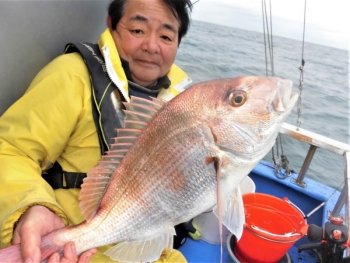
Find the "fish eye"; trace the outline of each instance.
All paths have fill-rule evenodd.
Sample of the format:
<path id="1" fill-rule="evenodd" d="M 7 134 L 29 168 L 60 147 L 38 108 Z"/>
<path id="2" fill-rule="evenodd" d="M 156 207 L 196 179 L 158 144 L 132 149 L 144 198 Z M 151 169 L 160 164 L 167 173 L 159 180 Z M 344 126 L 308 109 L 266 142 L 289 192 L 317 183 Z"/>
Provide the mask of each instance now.
<path id="1" fill-rule="evenodd" d="M 237 90 L 232 92 L 229 97 L 229 101 L 232 106 L 237 107 L 241 106 L 246 102 L 247 96 L 246 92 L 242 90 Z"/>

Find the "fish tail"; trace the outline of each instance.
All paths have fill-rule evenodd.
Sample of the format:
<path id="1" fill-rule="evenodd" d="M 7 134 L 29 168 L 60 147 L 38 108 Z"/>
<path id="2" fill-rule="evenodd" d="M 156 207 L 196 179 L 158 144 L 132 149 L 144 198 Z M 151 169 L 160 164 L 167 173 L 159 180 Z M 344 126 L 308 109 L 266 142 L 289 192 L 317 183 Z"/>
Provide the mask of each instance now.
<path id="1" fill-rule="evenodd" d="M 21 252 L 21 248 L 20 244 L 16 244 L 2 249 L 0 249 L 0 262 L 3 263 L 24 263 Z M 53 235 L 50 234 L 50 235 L 43 237 L 41 244 L 41 256 L 42 263 L 47 262 L 47 260 L 46 259 L 54 253 L 58 252 L 61 256 L 63 252 L 63 247 L 58 245 L 56 245 L 52 242 L 53 240 Z"/>
<path id="2" fill-rule="evenodd" d="M 18 243 L 17 245 L 13 245 L 6 248 L 0 250 L 0 262 L 3 263 L 22 263 L 24 262 L 21 255 L 20 245 Z"/>

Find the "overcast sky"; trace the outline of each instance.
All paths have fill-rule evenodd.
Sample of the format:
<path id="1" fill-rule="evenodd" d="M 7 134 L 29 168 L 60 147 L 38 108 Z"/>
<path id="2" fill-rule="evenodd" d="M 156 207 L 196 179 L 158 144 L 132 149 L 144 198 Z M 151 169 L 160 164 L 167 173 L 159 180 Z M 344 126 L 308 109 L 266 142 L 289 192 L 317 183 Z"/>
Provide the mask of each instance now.
<path id="1" fill-rule="evenodd" d="M 306 0 L 306 19 L 305 40 L 309 42 L 350 50 L 350 0 Z M 262 5 L 261 0 L 201 0 L 194 5 L 192 16 L 193 20 L 199 20 L 249 30 L 262 32 L 263 28 L 262 19 Z M 298 40 L 302 40 L 303 34 L 304 12 L 305 0 L 266 0 L 268 11 L 271 3 L 272 10 L 273 34 Z"/>

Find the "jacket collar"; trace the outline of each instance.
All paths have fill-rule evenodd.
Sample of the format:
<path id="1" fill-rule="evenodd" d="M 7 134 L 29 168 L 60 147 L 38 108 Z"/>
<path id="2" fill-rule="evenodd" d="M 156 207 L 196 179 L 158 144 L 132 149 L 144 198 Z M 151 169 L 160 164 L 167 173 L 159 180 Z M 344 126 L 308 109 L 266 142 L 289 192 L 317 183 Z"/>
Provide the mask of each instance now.
<path id="1" fill-rule="evenodd" d="M 107 72 L 110 78 L 117 87 L 127 102 L 129 100 L 128 87 L 128 83 L 127 78 L 123 69 L 119 54 L 111 34 L 108 27 L 101 35 L 98 41 L 99 48 L 105 60 Z"/>

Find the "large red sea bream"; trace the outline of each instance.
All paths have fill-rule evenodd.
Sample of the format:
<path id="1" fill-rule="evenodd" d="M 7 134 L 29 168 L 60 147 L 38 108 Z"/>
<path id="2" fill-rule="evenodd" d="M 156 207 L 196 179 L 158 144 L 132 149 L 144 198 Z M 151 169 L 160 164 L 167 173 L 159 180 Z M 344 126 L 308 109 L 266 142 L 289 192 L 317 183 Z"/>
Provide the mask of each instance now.
<path id="1" fill-rule="evenodd" d="M 81 224 L 64 228 L 51 233 L 42 239 L 42 261 L 56 251 L 62 252 L 62 248 L 65 243 L 72 240 L 76 243 L 77 254 L 91 248 L 116 243 L 114 247 L 105 252 L 110 257 L 121 262 L 151 262 L 157 260 L 164 249 L 172 249 L 174 225 L 187 221 L 215 205 L 214 211 L 225 226 L 239 238 L 242 233 L 244 221 L 243 205 L 239 185 L 241 181 L 266 154 L 273 145 L 281 124 L 290 112 L 297 99 L 297 94 L 291 92 L 293 82 L 277 78 L 261 77 L 236 77 L 238 78 L 213 80 L 194 85 L 167 103 L 157 99 L 147 100 L 133 97 L 130 103 L 126 103 L 126 115 L 125 128 L 118 130 L 118 136 L 107 155 L 102 158 L 99 165 L 90 171 L 83 184 L 80 197 L 81 203 L 80 207 L 86 220 Z M 0 262 L 23 262 L 18 245 L 0 250 Z"/>

